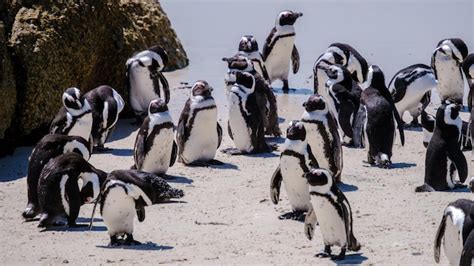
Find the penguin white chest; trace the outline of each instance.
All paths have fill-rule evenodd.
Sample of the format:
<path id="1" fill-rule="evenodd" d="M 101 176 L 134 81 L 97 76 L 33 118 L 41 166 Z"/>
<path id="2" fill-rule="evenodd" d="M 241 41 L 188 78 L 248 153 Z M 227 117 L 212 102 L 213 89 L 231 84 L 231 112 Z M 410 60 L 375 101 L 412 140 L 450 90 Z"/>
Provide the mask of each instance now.
<path id="1" fill-rule="evenodd" d="M 91 111 L 76 120 L 75 124 L 73 125 L 68 134 L 70 136 L 79 136 L 85 139 L 85 140 L 89 140 L 90 134 L 91 134 L 93 119 Z"/>
<path id="2" fill-rule="evenodd" d="M 142 167 L 140 170 L 156 174 L 165 174 L 169 167 L 170 163 L 173 144 L 174 133 L 172 128 L 164 128 L 153 138 L 151 148 L 146 155 L 143 162 Z"/>
<path id="3" fill-rule="evenodd" d="M 198 111 L 195 115 L 194 122 L 191 129 L 189 138 L 184 145 L 184 149 L 181 155 L 186 163 L 191 163 L 197 161 L 207 161 L 212 160 L 215 156 L 218 144 L 217 123 L 217 111 L 216 107 L 211 109 L 206 109 Z"/>
<path id="4" fill-rule="evenodd" d="M 338 213 L 336 208 L 327 198 L 317 195 L 319 196 L 311 196 L 311 201 L 318 220 L 321 232 L 323 237 L 323 241 L 325 245 L 336 245 L 341 247 L 347 245 L 347 238 L 344 220 Z"/>
<path id="5" fill-rule="evenodd" d="M 420 101 L 426 92 L 437 86 L 437 82 L 433 74 L 429 73 L 415 80 L 407 87 L 405 96 L 398 102 L 395 105 L 401 117 L 402 117 L 404 111 L 409 110 L 411 115 L 419 115 L 418 104 L 419 106 Z"/>
<path id="6" fill-rule="evenodd" d="M 439 59 L 435 65 L 438 79 L 438 91 L 442 100 L 449 98 L 463 101 L 462 100 L 463 95 L 464 91 L 464 83 L 462 74 L 460 69 L 457 65 L 454 60 L 447 60 Z"/>
<path id="7" fill-rule="evenodd" d="M 300 160 L 293 156 L 289 156 L 283 155 L 280 160 L 280 168 L 287 195 L 293 210 L 302 211 L 308 211 L 311 207 L 310 197 L 307 180 L 303 177 L 304 171 L 300 165 Z"/>
<path id="8" fill-rule="evenodd" d="M 251 138 L 251 130 L 248 126 L 245 120 L 244 116 L 251 115 L 246 113 L 245 104 L 244 100 L 241 101 L 239 97 L 236 93 L 231 92 L 229 95 L 229 122 L 232 132 L 234 145 L 238 149 L 245 152 L 251 152 L 253 149 Z M 241 107 L 243 111 L 242 114 Z"/>
<path id="9" fill-rule="evenodd" d="M 311 148 L 311 150 L 321 168 L 329 169 L 329 158 L 326 157 L 325 144 L 325 143 L 318 129 L 318 125 L 313 123 L 304 122 L 304 125 L 307 131 L 307 141 Z M 327 133 L 330 138 L 331 135 L 328 131 Z"/>
<path id="10" fill-rule="evenodd" d="M 152 78 L 150 76 L 150 72 L 147 67 L 136 66 L 132 66 L 130 76 L 129 74 L 130 84 L 130 102 L 133 109 L 137 111 L 144 112 L 146 111 L 151 100 L 155 99 L 159 96 L 154 92 L 154 86 Z"/>
<path id="11" fill-rule="evenodd" d="M 266 59 L 265 64 L 269 75 L 271 80 L 273 81 L 278 79 L 282 79 L 287 80 L 288 78 L 291 55 L 294 45 L 295 36 L 288 36 L 288 37 L 284 37 L 277 40 L 274 45 L 270 53 Z"/>
<path id="12" fill-rule="evenodd" d="M 444 237 L 444 250 L 447 257 L 451 265 L 459 265 L 461 255 L 463 247 L 462 230 L 463 225 L 464 221 L 464 213 L 458 209 L 451 207 L 447 207 L 451 209 L 452 213 L 452 217 L 446 217 L 446 225 Z"/>
<path id="13" fill-rule="evenodd" d="M 133 233 L 133 227 L 135 212 L 135 203 L 134 199 L 125 193 L 124 188 L 120 186 L 116 186 L 111 188 L 108 193 L 104 203 L 102 214 L 103 221 L 107 228 L 109 235 L 126 234 L 126 233 L 130 234 Z"/>

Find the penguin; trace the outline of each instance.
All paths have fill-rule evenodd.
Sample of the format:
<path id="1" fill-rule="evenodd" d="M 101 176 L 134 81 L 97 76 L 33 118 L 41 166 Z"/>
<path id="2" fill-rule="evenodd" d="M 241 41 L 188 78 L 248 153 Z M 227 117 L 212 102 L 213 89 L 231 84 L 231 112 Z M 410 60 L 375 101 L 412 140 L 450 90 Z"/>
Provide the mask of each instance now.
<path id="1" fill-rule="evenodd" d="M 461 39 L 454 38 L 442 40 L 438 43 L 437 47 L 433 52 L 431 59 L 431 67 L 433 68 L 435 76 L 438 81 L 438 92 L 440 96 L 441 102 L 449 101 L 462 104 L 464 91 L 464 80 L 461 65 L 468 52 L 466 44 Z"/>
<path id="2" fill-rule="evenodd" d="M 85 160 L 89 160 L 91 153 L 91 147 L 90 143 L 81 137 L 77 136 L 71 136 L 55 134 L 48 134 L 41 139 L 37 144 L 30 155 L 29 160 L 27 179 L 27 189 L 28 201 L 27 206 L 21 215 L 26 219 L 31 219 L 38 215 L 40 210 L 38 200 L 38 181 L 42 170 L 47 163 L 52 159 L 62 154 L 70 152 L 74 152 L 82 156 Z"/>
<path id="3" fill-rule="evenodd" d="M 450 265 L 470 265 L 474 255 L 474 203 L 473 201 L 466 199 L 459 199 L 450 203 L 444 210 L 443 215 L 435 236 L 434 247 L 434 258 L 436 263 L 440 262 L 441 245 L 443 245 L 445 254 L 448 259 Z"/>
<path id="4" fill-rule="evenodd" d="M 214 159 L 217 150 L 220 146 L 222 141 L 222 129 L 217 120 L 218 114 L 216 103 L 212 95 L 213 88 L 204 80 L 200 80 L 195 82 L 192 88 L 191 96 L 186 102 L 179 119 L 176 137 L 178 148 L 178 161 L 184 164 L 189 165 L 206 166 L 209 164 L 220 164 L 220 162 Z"/>
<path id="5" fill-rule="evenodd" d="M 421 118 L 423 131 L 423 143 L 426 149 L 427 148 L 433 134 L 435 126 L 435 119 L 434 115 L 428 114 L 424 109 L 421 114 Z M 462 151 L 468 151 L 472 150 L 471 132 L 470 130 L 472 123 L 472 121 L 467 122 L 462 119 L 461 136 L 460 143 Z"/>
<path id="6" fill-rule="evenodd" d="M 366 87 L 363 91 L 361 97 L 361 108 L 365 113 L 366 119 L 364 123 L 365 136 L 367 136 L 369 146 L 368 155 L 368 164 L 375 165 L 385 168 L 389 168 L 391 164 L 392 148 L 394 139 L 395 129 L 394 116 L 397 123 L 401 142 L 404 146 L 404 129 L 390 93 L 385 84 L 384 74 L 378 66 L 372 64 L 369 68 L 367 76 Z M 362 123 L 361 119 L 358 119 L 358 123 Z"/>
<path id="7" fill-rule="evenodd" d="M 38 197 L 41 214 L 38 227 L 50 227 L 57 224 L 57 220 L 61 215 L 66 215 L 68 226 L 73 227 L 77 226 L 76 221 L 81 205 L 87 203 L 91 203 L 99 196 L 100 188 L 106 179 L 107 173 L 95 168 L 90 164 L 80 155 L 74 152 L 70 152 L 61 155 L 51 160 L 46 164 L 41 172 L 38 184 Z M 78 179 L 82 179 L 82 188 L 80 189 L 78 183 Z"/>
<path id="8" fill-rule="evenodd" d="M 343 260 L 347 250 L 354 251 L 359 251 L 361 247 L 353 232 L 353 220 L 351 207 L 348 200 L 340 189 L 334 184 L 332 175 L 327 169 L 314 169 L 314 168 L 304 175 L 308 182 L 311 201 L 313 208 L 311 212 L 307 214 L 305 221 L 304 229 L 306 236 L 310 241 L 313 237 L 316 220 L 316 216 L 322 234 L 324 245 L 324 251 L 315 255 L 319 257 L 330 257 L 334 260 Z M 335 256 L 332 255 L 331 247 L 337 244 L 341 249 L 339 255 Z"/>
<path id="9" fill-rule="evenodd" d="M 354 48 L 348 44 L 342 43 L 332 43 L 322 55 L 318 58 L 313 67 L 314 77 L 314 93 L 318 93 L 324 96 L 326 96 L 320 91 L 323 90 L 325 85 L 320 83 L 318 79 L 317 70 L 319 65 L 328 65 L 337 64 L 346 67 L 351 74 L 353 80 L 359 84 L 361 84 L 366 81 L 366 78 L 369 66 L 365 58 Z"/>
<path id="10" fill-rule="evenodd" d="M 127 86 L 130 99 L 130 103 L 140 126 L 142 121 L 147 116 L 147 112 L 150 101 L 160 97 L 162 99 L 168 104 L 170 100 L 170 92 L 168 82 L 162 71 L 168 63 L 168 56 L 165 50 L 158 46 L 154 46 L 146 50 L 139 52 L 127 60 L 126 65 Z"/>
<path id="11" fill-rule="evenodd" d="M 415 64 L 402 69 L 395 74 L 390 82 L 388 87 L 400 117 L 403 121 L 403 115 L 407 110 L 412 117 L 412 122 L 406 126 L 410 127 L 419 127 L 418 117 L 423 109 L 424 110 L 430 101 L 431 94 L 431 90 L 437 86 L 437 81 L 433 71 L 429 66 L 422 64 Z"/>
<path id="12" fill-rule="evenodd" d="M 269 34 L 263 48 L 263 57 L 269 76 L 271 83 L 278 79 L 283 81 L 283 86 L 282 91 L 289 92 L 288 79 L 290 59 L 292 62 L 292 66 L 294 75 L 298 72 L 300 63 L 299 52 L 294 44 L 295 38 L 295 31 L 294 24 L 298 18 L 304 14 L 286 10 L 285 11 L 281 11 L 277 17 L 275 25 Z"/>
<path id="13" fill-rule="evenodd" d="M 307 141 L 320 167 L 331 171 L 336 182 L 341 182 L 341 175 L 343 167 L 343 154 L 341 140 L 338 131 L 336 119 L 330 111 L 324 98 L 317 94 L 309 96 L 308 100 L 303 103 L 304 111 L 301 119 L 307 132 Z"/>
<path id="14" fill-rule="evenodd" d="M 343 134 L 343 143 L 348 146 L 354 146 L 354 142 L 357 143 L 362 141 L 354 141 L 353 125 L 356 124 L 357 113 L 359 109 L 362 90 L 360 87 L 352 78 L 349 71 L 344 67 L 340 65 L 330 65 L 325 69 L 326 75 L 326 89 L 329 95 L 328 100 L 333 108 L 332 109 L 335 113 L 336 120 Z"/>
<path id="15" fill-rule="evenodd" d="M 275 95 L 269 83 L 256 71 L 252 62 L 249 58 L 241 55 L 237 55 L 229 58 L 223 58 L 223 61 L 228 62 L 228 69 L 225 80 L 227 96 L 229 95 L 230 90 L 235 83 L 235 74 L 237 71 L 251 73 L 255 79 L 255 95 L 258 107 L 261 114 L 264 119 L 263 121 L 266 135 L 272 135 L 276 137 L 281 136 L 281 129 L 279 128 L 278 117 L 277 103 Z"/>
<path id="16" fill-rule="evenodd" d="M 93 117 L 90 103 L 86 98 L 82 96 L 80 90 L 77 88 L 73 87 L 67 89 L 62 96 L 63 107 L 61 107 L 58 113 L 51 123 L 49 134 L 60 134 L 72 136 L 79 136 L 87 140 L 90 139 L 93 122 Z"/>
<path id="17" fill-rule="evenodd" d="M 474 54 L 470 54 L 464 58 L 462 66 L 463 71 L 467 80 L 468 86 L 469 86 L 468 103 L 468 107 L 469 111 L 472 111 L 472 107 L 473 103 L 472 104 L 473 99 L 472 95 L 474 90 Z"/>
<path id="18" fill-rule="evenodd" d="M 134 168 L 143 171 L 159 175 L 164 175 L 171 166 L 175 163 L 177 155 L 177 145 L 174 139 L 174 125 L 172 119 L 165 101 L 160 98 L 151 101 L 148 110 L 148 116 L 144 120 L 137 134 L 134 147 L 134 160 L 135 164 Z"/>
<path id="19" fill-rule="evenodd" d="M 123 99 L 118 92 L 111 87 L 106 85 L 102 85 L 86 93 L 84 96 L 90 104 L 92 111 L 93 121 L 91 134 L 93 143 L 97 151 L 102 151 L 106 150 L 104 144 L 117 123 L 119 116 L 125 105 Z"/>
<path id="20" fill-rule="evenodd" d="M 281 153 L 280 162 L 271 179 L 270 190 L 270 198 L 274 204 L 278 204 L 280 192 L 281 182 L 283 181 L 293 212 L 279 216 L 280 219 L 293 219 L 303 221 L 305 213 L 312 209 L 307 181 L 302 175 L 309 171 L 310 167 L 319 167 L 318 163 L 309 146 L 306 140 L 307 136 L 304 124 L 302 122 L 294 120 L 289 123 L 283 152 Z"/>
<path id="21" fill-rule="evenodd" d="M 263 118 L 256 102 L 255 87 L 255 79 L 252 74 L 245 72 L 235 72 L 236 82 L 233 86 L 228 96 L 228 110 L 229 114 L 228 127 L 228 132 L 230 137 L 235 145 L 235 149 L 230 149 L 224 151 L 230 155 L 240 154 L 270 152 L 271 148 L 267 144 L 265 140 L 264 133 Z"/>
<path id="22" fill-rule="evenodd" d="M 468 169 L 467 162 L 465 157 L 461 150 L 459 142 L 461 137 L 462 119 L 458 116 L 462 105 L 448 102 L 441 105 L 437 110 L 434 131 L 431 139 L 427 148 L 425 160 L 425 171 L 424 184 L 416 188 L 415 192 L 427 192 L 448 190 L 461 187 L 465 187 L 464 183 L 467 177 Z M 459 177 L 459 182 L 455 180 L 456 170 Z"/>
<path id="23" fill-rule="evenodd" d="M 250 35 L 244 35 L 240 40 L 238 48 L 238 54 L 246 57 L 252 61 L 254 67 L 256 72 L 263 77 L 265 81 L 270 82 L 269 76 L 265 66 L 262 53 L 259 52 L 259 47 L 257 41 L 254 36 Z"/>
<path id="24" fill-rule="evenodd" d="M 183 197 L 184 194 L 182 190 L 173 188 L 163 179 L 158 176 L 153 174 L 135 170 L 115 170 L 109 174 L 103 186 L 99 197 L 100 211 L 110 237 L 110 246 L 129 245 L 136 245 L 141 243 L 133 239 L 133 229 L 135 212 L 139 222 L 145 221 L 145 206 L 149 206 L 156 204 Z M 124 239 L 119 239 L 122 235 Z M 93 218 L 91 221 L 91 227 Z"/>

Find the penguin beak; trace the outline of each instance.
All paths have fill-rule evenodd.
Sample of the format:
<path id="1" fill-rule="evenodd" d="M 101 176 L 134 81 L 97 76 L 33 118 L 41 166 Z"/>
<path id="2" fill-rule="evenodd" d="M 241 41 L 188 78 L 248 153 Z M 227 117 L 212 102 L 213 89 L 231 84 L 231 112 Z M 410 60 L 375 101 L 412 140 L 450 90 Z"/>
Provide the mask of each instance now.
<path id="1" fill-rule="evenodd" d="M 296 18 L 304 16 L 302 15 L 304 14 L 300 12 L 298 13 L 294 13 L 294 15 Z"/>

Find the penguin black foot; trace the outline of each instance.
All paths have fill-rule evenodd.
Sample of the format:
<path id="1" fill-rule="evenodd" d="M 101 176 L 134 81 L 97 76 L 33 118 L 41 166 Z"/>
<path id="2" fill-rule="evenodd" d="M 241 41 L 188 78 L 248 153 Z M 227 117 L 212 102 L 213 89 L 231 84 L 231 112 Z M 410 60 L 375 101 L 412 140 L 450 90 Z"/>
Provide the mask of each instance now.
<path id="1" fill-rule="evenodd" d="M 142 243 L 138 241 L 134 240 L 133 235 L 131 234 L 126 234 L 125 246 L 126 245 L 132 246 L 137 245 L 141 245 Z"/>
<path id="2" fill-rule="evenodd" d="M 462 189 L 467 187 L 468 186 L 464 184 L 459 182 L 457 182 L 454 184 L 454 188 L 452 189 Z"/>
<path id="3" fill-rule="evenodd" d="M 115 234 L 114 236 L 110 236 L 110 241 L 109 246 L 112 247 L 117 247 L 121 245 L 121 244 L 117 236 Z"/>
<path id="4" fill-rule="evenodd" d="M 97 145 L 99 146 L 95 146 L 93 149 L 93 152 L 96 153 L 100 153 L 107 152 L 111 150 L 110 148 L 107 148 L 102 145 Z"/>
<path id="5" fill-rule="evenodd" d="M 78 224 L 74 222 L 75 223 L 68 223 L 68 227 L 73 228 L 79 228 L 86 227 L 89 225 L 87 224 Z"/>
<path id="6" fill-rule="evenodd" d="M 375 165 L 376 163 L 375 159 L 369 154 L 368 153 L 367 159 L 367 163 L 369 163 L 371 165 Z"/>
<path id="7" fill-rule="evenodd" d="M 39 210 L 38 209 L 35 205 L 31 204 L 28 204 L 24 211 L 23 210 L 22 216 L 26 219 L 32 219 L 38 215 L 39 214 Z"/>
<path id="8" fill-rule="evenodd" d="M 289 212 L 278 216 L 278 219 L 283 220 L 294 220 L 304 222 L 305 218 L 305 212 L 303 211 L 292 211 L 294 212 Z"/>
<path id="9" fill-rule="evenodd" d="M 224 165 L 224 163 L 218 160 L 214 159 L 211 160 L 207 162 L 209 166 L 210 165 Z"/>
<path id="10" fill-rule="evenodd" d="M 324 251 L 317 253 L 315 256 L 319 258 L 326 258 L 331 257 L 331 247 L 329 245 L 325 245 L 324 250 Z"/>
<path id="11" fill-rule="evenodd" d="M 229 155 L 241 155 L 246 154 L 246 153 L 236 148 L 224 148 L 226 149 L 221 149 L 221 152 Z"/>
<path id="12" fill-rule="evenodd" d="M 339 261 L 340 260 L 344 260 L 345 258 L 346 249 L 347 248 L 343 247 L 342 246 L 340 254 L 336 256 L 331 256 L 331 260 Z"/>
<path id="13" fill-rule="evenodd" d="M 288 93 L 289 91 L 289 89 L 288 80 L 283 80 L 283 85 L 282 89 L 283 93 Z"/>

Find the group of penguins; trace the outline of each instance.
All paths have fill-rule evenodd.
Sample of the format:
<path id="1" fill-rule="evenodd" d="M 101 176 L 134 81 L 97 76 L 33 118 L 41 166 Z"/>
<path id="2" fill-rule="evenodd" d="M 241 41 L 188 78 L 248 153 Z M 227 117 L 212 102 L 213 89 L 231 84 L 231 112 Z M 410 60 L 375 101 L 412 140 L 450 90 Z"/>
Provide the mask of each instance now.
<path id="1" fill-rule="evenodd" d="M 468 55 L 467 45 L 459 38 L 440 40 L 433 53 L 430 66 L 416 63 L 397 72 L 387 87 L 381 67 L 367 63 L 363 56 L 348 44 L 332 43 L 314 64 L 314 93 L 303 104 L 301 120 L 289 123 L 278 166 L 270 181 L 270 199 L 278 205 L 281 184 L 284 184 L 293 212 L 280 216 L 281 219 L 304 219 L 304 233 L 312 240 L 315 225 L 319 224 L 325 249 L 317 256 L 344 259 L 347 250 L 358 251 L 361 247 L 352 230 L 353 219 L 349 202 L 337 185 L 342 181 L 343 159 L 342 146 L 367 147 L 367 162 L 383 168 L 390 168 L 393 143 L 397 129 L 402 145 L 406 126 L 418 126 L 420 115 L 426 144 L 425 183 L 415 191 L 437 191 L 463 187 L 467 176 L 467 162 L 461 150 L 471 148 L 471 122 L 463 122 L 459 115 L 462 108 L 465 77 L 473 91 L 474 71 L 474 54 Z M 124 105 L 122 97 L 111 86 L 100 86 L 84 94 L 77 88 L 68 88 L 62 95 L 63 106 L 51 123 L 50 132 L 36 145 L 30 157 L 27 180 L 28 190 L 28 204 L 22 215 L 26 219 L 32 219 L 39 215 L 39 227 L 61 226 L 66 216 L 68 226 L 75 226 L 81 204 L 94 203 L 93 216 L 98 203 L 112 246 L 140 244 L 133 237 L 133 223 L 136 212 L 139 222 L 145 219 L 145 206 L 183 197 L 183 191 L 169 186 L 163 177 L 176 160 L 185 165 L 206 166 L 223 163 L 214 159 L 222 140 L 223 131 L 217 120 L 217 106 L 212 94 L 213 88 L 204 80 L 196 81 L 191 87 L 191 94 L 184 106 L 176 128 L 169 113 L 170 92 L 167 80 L 161 72 L 169 61 L 165 49 L 155 46 L 131 56 L 125 64 L 131 106 L 140 126 L 134 146 L 134 167 L 105 173 L 88 163 L 91 153 L 106 150 L 104 144 L 113 130 Z M 299 70 L 299 54 L 295 44 L 295 22 L 304 14 L 286 10 L 279 13 L 261 53 L 255 38 L 250 35 L 242 36 L 235 56 L 223 58 L 229 67 L 224 80 L 228 103 L 228 118 L 227 131 L 235 146 L 221 151 L 230 154 L 271 153 L 276 147 L 266 142 L 265 136 L 281 137 L 278 121 L 277 101 L 271 83 L 277 80 L 283 81 L 283 92 L 289 93 L 288 77 L 291 64 L 294 75 Z M 443 240 L 446 254 L 451 264 L 470 263 L 474 250 L 474 235 L 473 231 L 474 202 L 460 199 L 446 207 L 435 241 L 435 260 L 439 261 L 440 247 Z M 432 89 L 437 89 L 441 102 L 434 116 L 424 110 L 430 102 Z M 405 126 L 402 116 L 408 110 L 414 121 Z M 331 252 L 331 246 L 340 246 L 340 253 L 335 257 Z M 473 107 L 469 93 L 469 108 Z"/>

